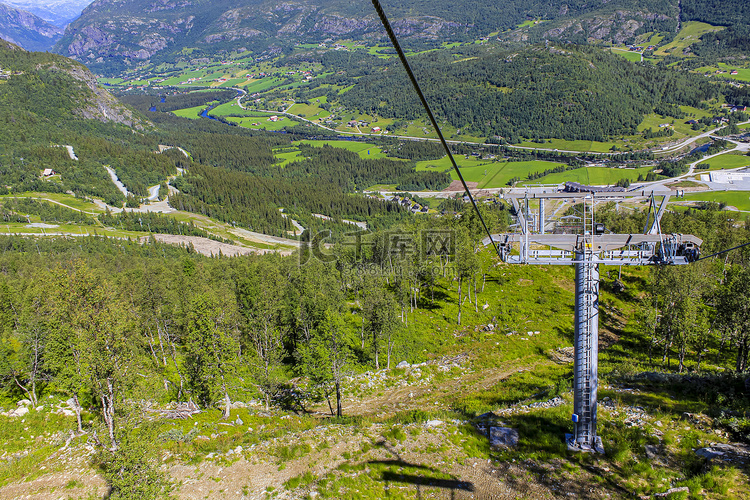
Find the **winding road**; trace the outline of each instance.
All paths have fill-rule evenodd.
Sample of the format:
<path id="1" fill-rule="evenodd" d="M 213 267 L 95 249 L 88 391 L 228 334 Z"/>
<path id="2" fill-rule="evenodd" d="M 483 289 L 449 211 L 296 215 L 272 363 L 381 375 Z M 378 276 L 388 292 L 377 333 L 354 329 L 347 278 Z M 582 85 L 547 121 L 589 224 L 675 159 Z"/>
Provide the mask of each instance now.
<path id="1" fill-rule="evenodd" d="M 287 116 L 296 120 L 308 123 L 323 129 L 337 134 L 366 137 L 383 137 L 385 133 L 379 133 L 375 134 L 362 132 L 350 132 L 337 130 L 288 112 L 291 106 L 286 111 L 262 110 L 253 110 L 263 113 L 279 114 Z M 668 155 L 677 152 L 699 140 L 714 135 L 726 125 L 723 125 L 716 128 L 693 137 L 689 137 L 672 145 L 666 146 L 660 150 L 653 150 L 652 152 L 657 155 Z M 624 151 L 606 152 L 582 151 L 535 147 L 528 146 L 504 145 L 508 148 L 522 150 L 554 152 L 577 154 L 608 156 L 619 155 Z M 387 137 L 392 137 L 398 139 L 439 143 L 440 139 L 400 135 L 387 135 Z M 497 144 L 479 142 L 452 140 L 445 140 L 449 144 L 468 144 L 478 146 L 497 146 Z M 249 110 L 241 104 L 241 98 L 244 96 L 237 96 L 238 105 L 244 110 Z M 750 120 L 737 124 L 740 125 L 749 124 Z"/>

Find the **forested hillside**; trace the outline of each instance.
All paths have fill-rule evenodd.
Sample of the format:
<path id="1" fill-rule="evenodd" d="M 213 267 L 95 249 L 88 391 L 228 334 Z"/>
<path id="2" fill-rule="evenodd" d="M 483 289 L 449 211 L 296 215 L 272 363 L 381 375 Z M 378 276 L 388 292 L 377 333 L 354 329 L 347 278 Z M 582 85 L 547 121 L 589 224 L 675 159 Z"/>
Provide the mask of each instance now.
<path id="1" fill-rule="evenodd" d="M 720 499 L 747 493 L 746 470 L 737 461 L 715 466 L 695 452 L 696 440 L 721 443 L 725 450 L 739 450 L 748 439 L 748 400 L 740 374 L 748 369 L 748 333 L 739 301 L 748 300 L 747 251 L 687 266 L 626 270 L 616 281 L 617 269 L 602 269 L 600 431 L 607 453 L 596 458 L 609 480 L 597 481 L 565 448 L 561 433 L 569 428 L 571 366 L 564 357 L 572 332 L 572 270 L 566 267 L 506 266 L 476 246 L 478 219 L 468 211 L 460 218 L 416 222 L 334 247 L 322 263 L 318 252 L 306 262 L 272 255 L 227 259 L 206 259 L 173 247 L 87 238 L 78 241 L 0 237 L 0 347 L 0 371 L 4 401 L 30 400 L 24 417 L 0 416 L 16 434 L 7 442 L 31 452 L 0 465 L 0 491 L 26 491 L 59 483 L 47 464 L 70 447 L 94 446 L 93 460 L 113 498 L 160 498 L 170 492 L 186 494 L 185 478 L 202 487 L 241 488 L 245 475 L 205 477 L 206 467 L 239 465 L 245 472 L 270 461 L 273 469 L 246 489 L 260 494 L 268 486 L 300 497 L 313 490 L 328 498 L 339 498 L 348 486 L 338 466 L 363 468 L 357 479 L 382 496 L 393 481 L 380 468 L 367 472 L 377 461 L 390 472 L 387 451 L 392 444 L 416 466 L 420 479 L 446 473 L 477 491 L 493 492 L 498 486 L 503 463 L 517 460 L 535 491 L 556 491 L 590 483 L 598 498 L 660 493 L 675 485 Z M 690 231 L 704 239 L 705 254 L 745 241 L 749 231 L 709 204 L 704 209 L 665 216 L 664 231 Z M 489 411 L 496 411 L 523 436 L 516 448 L 490 448 L 478 430 Z M 608 205 L 596 217 L 614 231 L 641 229 L 647 214 L 637 211 L 627 216 Z M 655 435 L 664 437 L 663 448 L 646 448 L 673 457 L 658 470 L 667 482 L 641 481 L 652 462 L 643 452 Z M 393 242 L 416 242 L 432 232 L 455 239 L 453 250 L 436 253 L 420 244 L 393 252 Z M 552 484 L 525 462 L 528 455 L 562 475 Z M 494 472 L 466 472 L 458 461 L 492 463 Z M 18 422 L 35 422 L 34 433 L 46 432 L 44 440 L 31 440 Z M 325 450 L 344 446 L 339 439 L 356 447 L 335 459 Z M 92 481 L 82 475 L 69 489 L 91 488 Z M 63 438 L 50 446 L 45 437 L 60 432 Z M 454 458 L 432 466 L 422 465 L 449 456 Z M 55 414 L 55 405 L 66 410 L 68 417 Z M 436 425 L 440 441 L 432 445 Z"/>
<path id="2" fill-rule="evenodd" d="M 172 106 L 227 97 L 226 91 L 173 96 L 167 99 L 139 98 L 132 99 L 154 122 L 118 103 L 108 93 L 106 103 L 115 102 L 108 115 L 130 117 L 138 132 L 122 124 L 88 119 L 84 110 L 99 98 L 87 85 L 93 78 L 79 63 L 51 54 L 30 53 L 10 45 L 0 49 L 0 67 L 9 72 L 9 79 L 0 82 L 0 182 L 2 194 L 34 191 L 60 193 L 71 191 L 78 196 L 100 198 L 114 207 L 121 207 L 126 197 L 115 185 L 105 167 L 111 168 L 133 197 L 129 204 L 139 205 L 151 186 L 160 185 L 183 169 L 188 171 L 173 182 L 181 192 L 174 194 L 171 203 L 177 208 L 204 214 L 246 229 L 282 236 L 291 229 L 290 222 L 279 214 L 282 207 L 312 230 L 329 226 L 339 234 L 351 230 L 339 218 L 367 221 L 373 228 L 386 227 L 402 219 L 406 212 L 398 206 L 352 195 L 355 190 L 361 190 L 375 184 L 395 184 L 404 189 L 442 189 L 450 183 L 450 176 L 437 172 L 416 172 L 413 162 L 390 159 L 365 160 L 345 150 L 328 148 L 304 148 L 303 159 L 282 168 L 276 164 L 273 148 L 287 147 L 299 136 L 251 131 L 209 119 L 197 123 L 164 113 Z M 334 218 L 328 225 L 311 217 L 311 212 Z M 189 157 L 175 149 L 160 153 L 160 145 L 176 146 L 188 152 Z M 41 175 L 46 168 L 57 174 L 46 179 Z M 156 113 L 147 111 L 158 106 Z"/>
<path id="3" fill-rule="evenodd" d="M 437 116 L 451 126 L 481 137 L 501 136 L 511 142 L 518 142 L 520 138 L 548 138 L 603 140 L 614 136 L 633 134 L 645 115 L 652 112 L 680 118 L 684 115 L 678 105 L 702 106 L 701 102 L 719 97 L 721 89 L 697 75 L 646 65 L 637 65 L 593 47 L 566 45 L 558 47 L 536 47 L 518 50 L 478 49 L 454 56 L 444 51 L 415 56 L 412 63 L 421 85 Z M 402 91 L 409 86 L 405 73 L 390 61 L 379 60 L 361 51 L 351 57 L 353 67 L 321 81 L 343 87 L 357 83 L 343 93 L 329 92 L 328 101 L 338 100 L 347 107 L 369 114 L 409 121 L 423 116 L 416 94 Z M 323 57 L 322 62 L 332 68 L 340 68 L 340 56 Z M 302 98 L 314 95 L 311 88 Z"/>

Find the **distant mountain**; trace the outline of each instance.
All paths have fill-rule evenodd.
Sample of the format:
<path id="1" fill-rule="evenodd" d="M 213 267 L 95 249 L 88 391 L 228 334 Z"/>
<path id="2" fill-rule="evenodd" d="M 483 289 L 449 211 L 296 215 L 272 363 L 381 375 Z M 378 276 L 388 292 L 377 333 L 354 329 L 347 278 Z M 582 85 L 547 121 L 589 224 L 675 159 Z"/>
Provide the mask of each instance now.
<path id="1" fill-rule="evenodd" d="M 85 63 L 96 72 L 111 74 L 144 62 L 171 62 L 180 57 L 200 58 L 240 49 L 252 50 L 256 55 L 276 56 L 298 43 L 317 43 L 342 39 L 384 40 L 384 30 L 370 2 L 343 0 L 145 0 L 95 0 L 70 26 L 53 50 Z M 633 43 L 638 35 L 651 32 L 676 33 L 685 20 L 714 20 L 735 23 L 745 19 L 746 0 L 578 0 L 466 0 L 450 3 L 427 0 L 386 0 L 383 5 L 396 32 L 409 48 L 422 49 L 448 41 L 468 41 L 496 32 L 514 42 L 535 42 L 543 39 L 582 42 L 600 41 L 618 43 Z"/>
<path id="2" fill-rule="evenodd" d="M 28 50 L 37 51 L 49 50 L 63 35 L 63 30 L 28 12 L 11 7 L 0 2 L 0 38 L 10 41 Z"/>
<path id="3" fill-rule="evenodd" d="M 69 23 L 78 17 L 86 6 L 90 4 L 92 0 L 6 0 L 5 3 L 16 8 L 29 12 L 63 29 Z"/>
<path id="4" fill-rule="evenodd" d="M 277 55 L 296 43 L 313 43 L 344 38 L 379 40 L 384 37 L 384 31 L 370 2 L 352 2 L 348 0 L 192 0 L 97 0 L 84 10 L 80 18 L 69 25 L 64 36 L 56 46 L 55 51 L 83 62 L 99 73 L 112 73 L 145 61 L 173 60 L 181 54 L 191 53 L 193 57 L 242 48 L 270 55 Z M 677 27 L 677 0 L 544 0 L 467 0 L 451 3 L 438 3 L 431 0 L 389 0 L 383 5 L 398 35 L 413 48 L 448 41 L 475 39 L 493 32 L 514 28 L 525 21 L 534 19 L 571 20 L 603 12 L 602 29 L 592 30 L 592 36 L 601 38 L 628 37 L 651 27 L 650 20 L 669 20 Z M 577 38 L 582 30 L 572 24 L 561 28 L 560 32 L 573 31 Z"/>

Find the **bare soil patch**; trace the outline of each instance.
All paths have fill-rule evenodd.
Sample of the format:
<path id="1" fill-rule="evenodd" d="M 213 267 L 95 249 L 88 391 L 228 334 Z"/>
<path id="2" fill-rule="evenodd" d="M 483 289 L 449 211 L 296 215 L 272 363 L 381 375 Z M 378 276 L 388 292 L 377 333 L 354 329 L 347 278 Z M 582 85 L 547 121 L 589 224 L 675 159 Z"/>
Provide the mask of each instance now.
<path id="1" fill-rule="evenodd" d="M 463 192 L 464 188 L 462 184 L 459 180 L 454 180 L 448 187 L 443 190 L 443 192 Z M 467 186 L 473 191 L 478 187 L 478 182 L 466 182 Z"/>
<path id="2" fill-rule="evenodd" d="M 233 245 L 201 237 L 165 234 L 154 234 L 153 236 L 158 242 L 187 247 L 192 246 L 196 252 L 208 256 L 216 256 L 220 255 L 229 256 L 233 256 L 253 254 L 261 254 L 269 252 L 273 252 L 273 250 L 259 249 Z M 139 242 L 144 243 L 148 241 L 150 237 L 142 237 Z"/>

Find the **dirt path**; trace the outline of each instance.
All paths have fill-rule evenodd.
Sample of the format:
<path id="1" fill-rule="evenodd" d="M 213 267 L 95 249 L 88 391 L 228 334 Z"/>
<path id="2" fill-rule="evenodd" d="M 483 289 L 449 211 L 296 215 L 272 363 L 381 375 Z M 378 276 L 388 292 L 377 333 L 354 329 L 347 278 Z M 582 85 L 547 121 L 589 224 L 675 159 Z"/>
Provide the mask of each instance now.
<path id="1" fill-rule="evenodd" d="M 360 396 L 353 395 L 351 390 L 346 392 L 343 408 L 344 414 L 352 416 L 369 415 L 384 418 L 397 412 L 419 409 L 439 410 L 448 408 L 452 396 L 474 392 L 491 387 L 517 373 L 533 369 L 547 360 L 538 360 L 530 364 L 524 358 L 510 361 L 501 368 L 490 368 L 475 372 L 467 366 L 458 367 L 461 373 L 436 383 L 426 379 L 422 381 L 397 387 L 376 387 L 373 394 L 367 394 Z M 312 410 L 327 415 L 329 411 L 327 404 L 320 404 Z M 406 370 L 406 378 L 413 370 L 421 370 L 424 365 L 416 365 Z M 373 379 L 377 381 L 378 375 L 385 372 L 382 370 L 373 374 Z"/>
<path id="2" fill-rule="evenodd" d="M 75 211 L 89 215 L 95 216 L 99 214 L 94 212 L 90 212 L 77 208 L 70 206 L 58 201 L 49 198 L 38 196 L 17 196 L 20 198 L 25 198 L 43 201 L 61 206 L 71 210 Z"/>
<path id="3" fill-rule="evenodd" d="M 220 255 L 227 256 L 235 256 L 253 254 L 262 254 L 272 252 L 276 250 L 260 249 L 229 244 L 201 237 L 180 235 L 164 234 L 154 234 L 153 236 L 158 242 L 188 247 L 192 245 L 196 252 L 208 256 L 216 256 Z M 139 242 L 144 243 L 149 240 L 150 236 L 140 238 Z M 291 251 L 286 252 L 279 252 L 283 255 L 290 255 Z"/>

